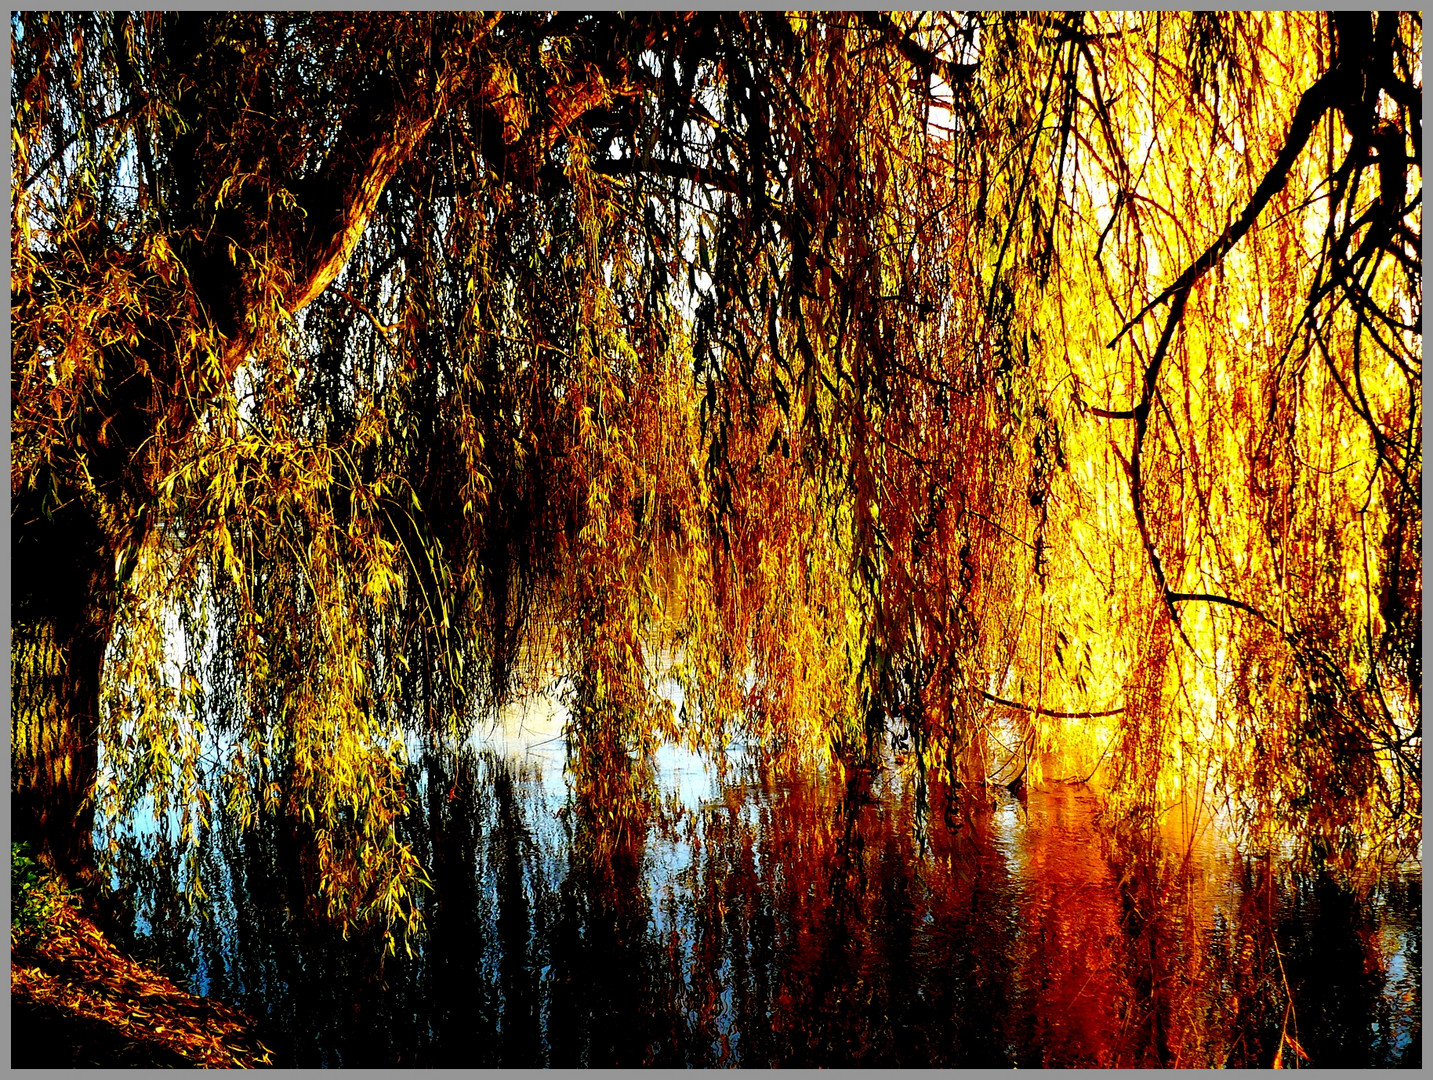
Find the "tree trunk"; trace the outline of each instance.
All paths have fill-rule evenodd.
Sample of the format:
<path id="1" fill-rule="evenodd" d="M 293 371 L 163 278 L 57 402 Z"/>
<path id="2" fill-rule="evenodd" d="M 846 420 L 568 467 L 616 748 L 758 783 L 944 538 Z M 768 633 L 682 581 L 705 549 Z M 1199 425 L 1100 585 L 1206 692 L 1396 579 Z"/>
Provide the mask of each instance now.
<path id="1" fill-rule="evenodd" d="M 97 772 L 100 675 L 114 617 L 115 567 L 110 545 L 91 513 L 76 499 L 47 514 L 36 491 L 17 493 L 13 512 L 12 709 L 12 838 L 30 843 L 39 860 L 88 893 L 98 885 L 93 853 L 94 791 Z"/>

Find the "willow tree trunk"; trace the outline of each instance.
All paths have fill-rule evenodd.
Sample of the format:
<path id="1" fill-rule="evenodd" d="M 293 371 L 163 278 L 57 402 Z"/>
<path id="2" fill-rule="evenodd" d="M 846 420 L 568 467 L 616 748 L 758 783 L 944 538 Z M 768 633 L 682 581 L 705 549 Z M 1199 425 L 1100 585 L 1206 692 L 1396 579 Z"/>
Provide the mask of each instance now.
<path id="1" fill-rule="evenodd" d="M 12 710 L 12 837 L 30 844 L 41 860 L 81 888 L 97 885 L 92 842 L 97 771 L 100 677 L 114 619 L 115 561 L 107 540 L 91 513 L 76 499 L 46 511 L 40 495 L 28 490 L 16 495 L 12 512 L 13 597 L 11 662 Z"/>

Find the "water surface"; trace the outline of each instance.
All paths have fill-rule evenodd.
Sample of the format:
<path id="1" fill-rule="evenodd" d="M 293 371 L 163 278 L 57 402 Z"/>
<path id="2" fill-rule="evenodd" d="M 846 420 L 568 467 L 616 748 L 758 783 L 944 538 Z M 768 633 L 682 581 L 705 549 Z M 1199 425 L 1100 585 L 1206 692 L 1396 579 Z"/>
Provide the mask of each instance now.
<path id="1" fill-rule="evenodd" d="M 686 1065 L 1241 1066 L 1297 1065 L 1336 1066 L 1421 1065 L 1421 874 L 1411 869 L 1352 884 L 1319 874 L 1293 875 L 1276 860 L 1167 828 L 1117 843 L 1094 794 L 1075 785 L 981 799 L 956 797 L 889 758 L 880 767 L 806 775 L 757 766 L 735 747 L 722 774 L 671 746 L 653 756 L 635 804 L 604 815 L 576 797 L 556 716 L 519 715 L 463 752 L 421 755 L 412 769 L 415 809 L 404 827 L 434 881 L 423 899 L 426 932 L 411 955 L 386 955 L 376 934 L 339 934 L 317 913 L 293 832 L 275 821 L 244 834 L 218 823 L 208 838 L 201 877 L 208 899 L 194 906 L 180 900 L 176 859 L 153 835 L 128 846 L 121 877 L 135 884 L 138 946 L 197 991 L 214 995 L 257 1016 L 279 1063 L 297 1066 L 580 1066 Z"/>

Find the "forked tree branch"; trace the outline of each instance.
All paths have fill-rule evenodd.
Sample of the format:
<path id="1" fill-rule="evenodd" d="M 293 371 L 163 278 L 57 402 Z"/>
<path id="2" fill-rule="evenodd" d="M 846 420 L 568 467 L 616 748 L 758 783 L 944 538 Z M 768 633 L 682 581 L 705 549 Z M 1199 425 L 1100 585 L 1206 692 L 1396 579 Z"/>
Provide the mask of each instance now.
<path id="1" fill-rule="evenodd" d="M 1346 75 L 1341 66 L 1335 64 L 1302 95 L 1280 153 L 1241 213 L 1201 255 L 1191 263 L 1181 275 L 1126 323 L 1109 344 L 1112 349 L 1121 338 L 1157 307 L 1181 293 L 1186 293 L 1207 273 L 1246 235 L 1270 200 L 1285 186 L 1291 168 L 1303 150 L 1317 122 L 1334 101 L 1333 87 Z"/>

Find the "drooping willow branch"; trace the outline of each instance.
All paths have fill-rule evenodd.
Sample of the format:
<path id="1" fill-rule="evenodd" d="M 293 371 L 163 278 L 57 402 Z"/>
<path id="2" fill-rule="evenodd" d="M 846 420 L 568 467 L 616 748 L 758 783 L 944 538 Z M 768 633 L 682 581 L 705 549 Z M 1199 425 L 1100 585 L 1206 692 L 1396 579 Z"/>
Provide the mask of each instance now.
<path id="1" fill-rule="evenodd" d="M 1302 95 L 1279 154 L 1236 220 L 1169 285 L 1123 326 L 1107 346 L 1114 349 L 1122 338 L 1156 308 L 1168 301 L 1171 307 L 1156 349 L 1144 372 L 1141 400 L 1132 410 L 1092 410 L 1096 415 L 1110 419 L 1134 419 L 1135 431 L 1131 455 L 1125 465 L 1130 481 L 1132 507 L 1145 551 L 1171 617 L 1186 645 L 1190 644 L 1182 628 L 1176 601 L 1186 599 L 1211 599 L 1207 594 L 1177 594 L 1171 589 L 1149 531 L 1144 505 L 1141 456 L 1153 399 L 1161 369 L 1194 285 L 1216 266 L 1249 231 L 1272 198 L 1285 187 L 1290 172 L 1321 117 L 1335 100 L 1333 88 L 1350 74 L 1342 57 Z M 1246 605 L 1220 598 L 1215 600 L 1260 615 Z"/>
<path id="2" fill-rule="evenodd" d="M 1342 65 L 1336 64 L 1302 95 L 1280 153 L 1237 219 L 1172 283 L 1127 322 L 1109 343 L 1111 349 L 1153 310 L 1168 301 L 1179 302 L 1202 277 L 1217 266 L 1232 248 L 1246 235 L 1270 200 L 1285 187 L 1291 168 L 1303 150 L 1316 124 L 1333 101 L 1330 88 L 1346 75 Z M 1151 383 L 1147 373 L 1144 406 L 1147 410 Z"/>
<path id="3" fill-rule="evenodd" d="M 1272 628 L 1282 633 L 1282 628 L 1271 618 L 1251 605 L 1241 601 L 1215 594 L 1200 593 L 1166 592 L 1166 598 L 1169 603 L 1188 602 L 1204 602 L 1227 606 L 1246 612 Z"/>
<path id="4" fill-rule="evenodd" d="M 1126 711 L 1125 707 L 1099 711 L 1065 711 L 1053 710 L 1021 703 L 1002 698 L 985 691 L 981 691 L 983 698 L 997 704 L 1020 711 L 1032 714 L 1064 719 L 1088 719 L 1105 717 L 1122 714 Z"/>
<path id="5" fill-rule="evenodd" d="M 740 179 L 734 172 L 663 159 L 650 159 L 623 158 L 619 159 L 597 159 L 592 161 L 593 170 L 601 175 L 621 177 L 649 174 L 714 188 L 733 194 L 740 193 Z"/>

